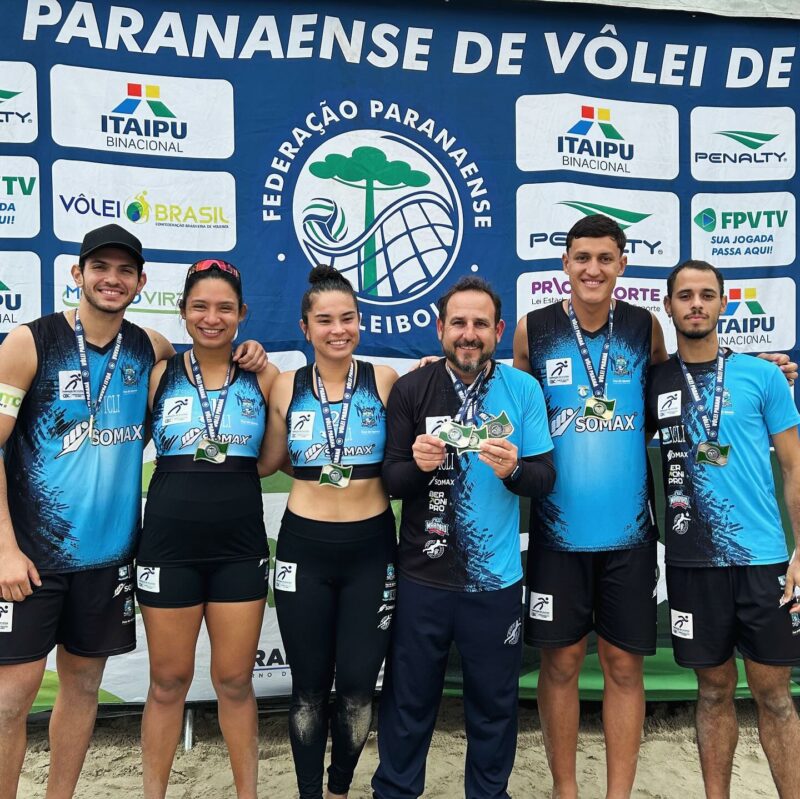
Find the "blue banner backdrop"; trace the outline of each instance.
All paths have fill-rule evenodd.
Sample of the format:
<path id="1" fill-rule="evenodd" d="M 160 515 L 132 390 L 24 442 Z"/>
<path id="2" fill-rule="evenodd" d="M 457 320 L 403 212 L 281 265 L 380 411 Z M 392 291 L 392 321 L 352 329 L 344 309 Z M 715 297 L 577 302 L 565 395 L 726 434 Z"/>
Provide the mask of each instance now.
<path id="1" fill-rule="evenodd" d="M 795 350 L 796 187 L 797 23 L 530 3 L 356 3 L 229 2 L 175 2 L 169 7 L 147 0 L 124 6 L 62 0 L 13 0 L 5 4 L 0 47 L 0 257 L 0 333 L 42 312 L 74 305 L 78 297 L 67 272 L 87 228 L 117 220 L 139 234 L 147 249 L 149 282 L 134 308 L 137 321 L 160 328 L 177 344 L 185 340 L 174 309 L 186 265 L 204 254 L 223 255 L 241 268 L 251 315 L 243 331 L 275 350 L 306 350 L 296 323 L 310 265 L 331 262 L 349 276 L 362 299 L 362 354 L 404 359 L 435 350 L 435 298 L 462 274 L 481 274 L 501 290 L 507 322 L 569 291 L 559 268 L 566 230 L 582 215 L 602 210 L 620 221 L 629 236 L 629 268 L 617 289 L 618 296 L 660 311 L 666 270 L 690 256 L 706 258 L 727 271 L 733 300 L 719 326 L 724 341 L 738 351 Z M 499 355 L 511 356 L 508 335 Z"/>

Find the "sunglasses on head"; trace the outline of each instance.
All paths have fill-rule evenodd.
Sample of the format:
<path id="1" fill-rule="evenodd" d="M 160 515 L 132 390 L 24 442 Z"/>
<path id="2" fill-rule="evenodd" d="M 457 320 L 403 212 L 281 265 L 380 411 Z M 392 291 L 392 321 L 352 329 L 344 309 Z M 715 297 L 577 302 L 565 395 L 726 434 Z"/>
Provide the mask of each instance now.
<path id="1" fill-rule="evenodd" d="M 237 281 L 241 282 L 239 270 L 231 264 L 225 261 L 218 259 L 205 259 L 194 263 L 190 266 L 186 276 L 188 278 L 195 273 L 215 269 L 229 274 L 234 277 Z"/>

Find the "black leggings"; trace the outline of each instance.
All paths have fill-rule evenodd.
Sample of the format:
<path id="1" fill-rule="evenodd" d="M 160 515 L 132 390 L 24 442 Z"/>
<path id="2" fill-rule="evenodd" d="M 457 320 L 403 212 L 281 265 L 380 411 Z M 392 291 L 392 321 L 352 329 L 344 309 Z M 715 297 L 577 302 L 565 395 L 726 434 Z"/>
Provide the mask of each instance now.
<path id="1" fill-rule="evenodd" d="M 286 510 L 278 538 L 275 574 L 275 602 L 280 630 L 292 674 L 292 702 L 289 717 L 289 728 L 300 799 L 321 799 L 324 761 L 329 725 L 332 739 L 331 765 L 328 770 L 328 790 L 335 794 L 346 794 L 371 725 L 373 696 L 377 677 L 388 646 L 396 586 L 394 567 L 396 539 L 393 513 L 389 509 L 379 516 L 358 522 L 334 523 L 308 520 Z M 336 694 L 332 707 L 329 700 L 335 672 Z"/>

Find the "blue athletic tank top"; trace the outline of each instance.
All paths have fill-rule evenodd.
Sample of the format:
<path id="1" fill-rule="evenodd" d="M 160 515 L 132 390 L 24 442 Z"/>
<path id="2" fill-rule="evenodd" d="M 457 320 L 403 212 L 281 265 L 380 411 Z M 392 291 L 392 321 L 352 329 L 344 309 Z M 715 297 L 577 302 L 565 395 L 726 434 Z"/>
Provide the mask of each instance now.
<path id="1" fill-rule="evenodd" d="M 612 420 L 584 416 L 585 402 L 593 393 L 567 314 L 559 301 L 527 315 L 530 369 L 541 385 L 547 406 L 557 475 L 554 491 L 546 498 L 531 503 L 530 534 L 537 543 L 551 549 L 573 551 L 601 551 L 637 547 L 658 538 L 652 508 L 652 488 L 645 446 L 645 385 L 651 350 L 652 318 L 647 310 L 619 301 L 615 304 L 613 334 L 610 345 L 605 394 L 617 403 Z M 583 333 L 596 372 L 608 327 L 593 333 Z"/>
<path id="2" fill-rule="evenodd" d="M 385 409 L 377 390 L 373 365 L 368 362 L 357 361 L 357 374 L 347 427 L 342 463 L 355 466 L 351 478 L 360 479 L 380 476 L 385 447 L 386 431 Z M 322 465 L 330 462 L 331 456 L 315 384 L 312 364 L 296 371 L 294 380 L 293 393 L 287 412 L 288 449 L 296 479 L 318 480 Z M 341 402 L 330 402 L 334 429 L 337 429 Z"/>
<path id="3" fill-rule="evenodd" d="M 183 354 L 178 354 L 169 360 L 154 397 L 152 417 L 153 437 L 157 452 L 156 469 L 148 491 L 142 536 L 137 553 L 137 563 L 148 566 L 173 565 L 267 557 L 268 553 L 260 483 L 256 465 L 266 423 L 266 407 L 256 374 L 236 370 L 229 388 L 217 440 L 230 444 L 225 461 L 219 464 L 193 460 L 197 448 L 206 431 L 196 387 L 189 379 Z M 213 409 L 220 392 L 213 390 L 207 392 Z"/>
<path id="4" fill-rule="evenodd" d="M 169 360 L 154 399 L 152 415 L 152 435 L 157 454 L 157 468 L 172 471 L 223 471 L 252 470 L 259 453 L 266 422 L 266 407 L 256 374 L 236 370 L 229 388 L 223 412 L 218 440 L 229 445 L 225 462 L 221 464 L 210 464 L 193 460 L 199 443 L 206 435 L 205 424 L 196 388 L 189 378 L 182 352 Z M 213 410 L 220 394 L 220 390 L 207 390 Z"/>
<path id="5" fill-rule="evenodd" d="M 120 564 L 131 559 L 140 525 L 142 455 L 149 375 L 154 362 L 154 351 L 146 332 L 124 320 L 122 324 L 122 346 L 117 365 L 96 418 L 91 443 L 89 439 L 89 414 L 80 377 L 80 365 L 74 330 L 61 312 L 28 323 L 35 342 L 38 362 L 34 380 L 21 406 L 17 422 L 6 446 L 5 457 L 11 517 L 20 548 L 43 573 L 67 572 Z M 115 340 L 101 349 L 86 343 L 93 399 L 98 395 Z"/>

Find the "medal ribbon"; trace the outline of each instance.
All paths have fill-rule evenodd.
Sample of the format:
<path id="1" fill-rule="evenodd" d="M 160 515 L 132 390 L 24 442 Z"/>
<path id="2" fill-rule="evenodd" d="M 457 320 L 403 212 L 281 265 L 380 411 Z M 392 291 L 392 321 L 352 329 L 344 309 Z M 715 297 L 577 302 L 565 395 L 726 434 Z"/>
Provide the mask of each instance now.
<path id="1" fill-rule="evenodd" d="M 232 364 L 229 362 L 225 380 L 220 392 L 212 416 L 211 404 L 204 384 L 200 367 L 192 349 L 190 353 L 190 362 L 197 393 L 199 397 L 205 425 L 207 437 L 211 440 L 216 440 L 219 433 L 224 406 L 226 401 L 231 378 Z"/>
<path id="2" fill-rule="evenodd" d="M 610 307 L 608 321 L 608 331 L 603 347 L 599 365 L 599 372 L 595 373 L 588 347 L 586 344 L 571 301 L 568 301 L 568 313 L 573 332 L 592 390 L 594 397 L 605 398 L 605 390 L 607 369 L 611 338 L 613 333 L 614 309 L 612 302 Z"/>
<path id="3" fill-rule="evenodd" d="M 343 453 L 347 423 L 352 399 L 355 376 L 355 362 L 351 361 L 346 380 L 337 430 L 334 432 L 331 409 L 322 379 L 315 364 L 314 372 L 319 400 L 324 423 L 326 436 L 331 454 L 331 462 L 335 464 L 341 463 Z"/>
<path id="4" fill-rule="evenodd" d="M 122 343 L 122 328 L 117 334 L 113 350 L 104 375 L 96 402 L 92 402 L 91 391 L 90 373 L 86 345 L 85 332 L 76 308 L 75 317 L 75 325 L 74 329 L 80 364 L 80 371 L 84 394 L 90 417 L 90 430 L 94 425 L 94 420 L 99 410 L 117 365 Z"/>
<path id="5" fill-rule="evenodd" d="M 469 387 L 465 386 L 462 380 L 446 365 L 447 371 L 451 378 L 455 390 L 461 402 L 460 408 L 453 420 L 456 424 L 473 423 L 475 418 L 475 406 L 477 401 L 477 397 L 486 376 L 489 364 L 477 375 L 475 379 Z"/>
<path id="6" fill-rule="evenodd" d="M 677 355 L 690 396 L 694 410 L 701 422 L 709 441 L 717 441 L 718 437 L 724 386 L 725 360 L 724 350 L 720 346 L 717 356 L 713 396 L 712 415 L 709 419 L 706 405 L 700 395 L 695 381 L 680 355 Z"/>

